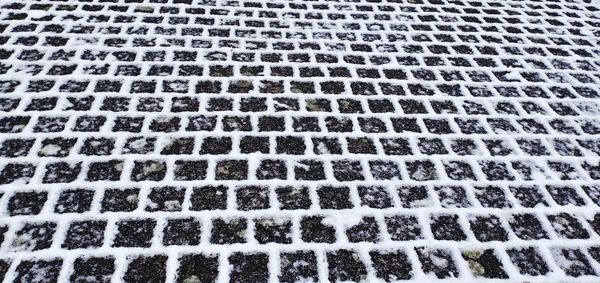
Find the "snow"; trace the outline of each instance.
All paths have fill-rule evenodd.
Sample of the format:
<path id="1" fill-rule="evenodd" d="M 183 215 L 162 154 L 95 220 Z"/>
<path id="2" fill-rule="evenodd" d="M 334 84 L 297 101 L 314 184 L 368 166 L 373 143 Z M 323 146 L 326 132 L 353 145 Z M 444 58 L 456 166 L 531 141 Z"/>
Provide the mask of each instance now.
<path id="1" fill-rule="evenodd" d="M 437 281 L 439 277 L 422 269 L 425 261 L 414 250 L 423 246 L 430 262 L 439 269 L 459 269 L 449 281 L 479 282 L 486 266 L 462 256 L 491 248 L 512 282 L 596 282 L 600 273 L 600 264 L 593 253 L 600 240 L 598 190 L 584 188 L 599 185 L 597 176 L 600 103 L 594 93 L 600 91 L 600 56 L 598 0 L 552 1 L 294 1 L 192 1 L 143 1 L 139 3 L 100 1 L 3 1 L 0 6 L 0 119 L 26 115 L 31 120 L 23 124 L 0 120 L 0 260 L 11 260 L 5 281 L 42 282 L 55 275 L 51 267 L 35 265 L 24 275 L 27 260 L 61 258 L 57 281 L 68 282 L 77 258 L 115 256 L 114 281 L 122 280 L 132 256 L 166 254 L 166 282 L 175 281 L 183 254 L 218 254 L 218 281 L 227 282 L 232 271 L 246 272 L 243 266 L 230 264 L 228 257 L 237 252 L 268 254 L 268 282 L 276 282 L 281 274 L 279 255 L 284 252 L 313 251 L 318 261 L 298 260 L 292 266 L 300 271 L 316 264 L 318 281 L 331 281 L 329 271 L 344 264 L 328 262 L 327 253 L 344 249 L 354 251 L 353 258 L 366 266 L 367 273 L 356 278 L 373 283 L 385 280 L 380 273 L 397 262 L 376 266 L 370 253 L 375 250 L 406 252 L 413 282 Z M 105 220 L 107 227 L 93 236 L 104 235 L 103 245 L 86 249 L 65 248 L 73 222 Z M 113 247 L 114 239 L 122 234 L 117 223 L 134 219 L 155 220 L 146 247 Z M 536 278 L 520 272 L 507 254 L 507 248 L 534 246 L 551 271 Z M 169 220 L 190 218 L 200 222 L 200 244 L 187 246 L 164 245 Z M 457 215 L 459 228 L 465 232 L 466 241 L 436 240 L 431 216 L 441 214 Z M 302 219 L 323 216 L 322 224 L 334 230 L 333 243 L 304 240 Z M 414 240 L 393 241 L 393 230 L 385 219 L 394 216 L 414 216 L 418 221 L 399 228 L 414 234 Z M 540 239 L 519 239 L 527 227 L 513 227 L 516 214 L 531 214 L 540 220 L 541 230 L 531 232 Z M 259 243 L 257 226 L 284 226 L 289 222 L 292 228 L 269 234 L 291 239 L 291 243 Z M 229 137 L 233 145 L 225 154 L 203 154 L 202 141 L 209 137 Z M 328 186 L 345 188 L 334 196 L 350 206 L 337 209 L 326 208 L 317 191 Z M 543 201 L 530 208 L 522 203 L 511 187 L 536 187 Z M 248 136 L 268 138 L 268 152 L 242 153 L 241 140 Z M 277 138 L 285 136 L 299 137 L 305 150 L 300 154 L 282 153 Z M 138 192 L 118 198 L 112 205 L 127 207 L 103 211 L 106 190 L 135 188 Z M 158 187 L 182 188 L 182 199 L 151 200 L 151 192 Z M 191 154 L 162 154 L 161 149 L 176 146 L 179 138 L 192 138 Z M 360 240 L 377 232 L 376 241 L 351 242 L 351 228 L 362 225 L 365 218 L 374 219 L 374 228 L 354 232 Z M 476 235 L 501 228 L 508 234 L 508 241 L 478 242 Z M 140 130 L 116 130 L 117 118 L 143 117 Z M 269 180 L 272 170 L 259 167 L 263 160 L 283 160 L 283 177 Z M 488 222 L 486 231 L 476 231 L 469 222 L 479 216 L 497 216 L 501 227 Z M 67 110 L 71 98 L 94 97 L 89 110 Z M 590 237 L 567 238 L 579 230 L 566 218 L 549 219 L 550 215 L 570 214 Z M 569 187 L 577 193 L 557 201 L 546 186 Z M 123 110 L 104 110 L 106 97 L 128 98 Z M 92 198 L 60 199 L 65 190 L 93 190 Z M 242 110 L 243 98 L 265 98 L 262 110 Z M 189 166 L 180 170 L 194 177 L 180 179 L 177 161 L 204 161 L 207 168 Z M 283 130 L 263 129 L 261 118 L 283 118 Z M 30 109 L 38 98 L 57 97 L 57 102 L 48 109 Z M 214 232 L 214 221 L 222 219 L 231 227 L 246 221 L 245 228 Z M 57 137 L 78 139 L 69 150 L 44 140 Z M 45 200 L 15 199 L 18 192 L 48 192 Z M 483 133 L 467 133 L 457 120 L 475 120 Z M 194 87 L 202 81 L 219 82 L 220 88 L 205 94 Z M 198 111 L 170 111 L 188 106 L 185 101 L 172 98 L 195 98 L 200 102 Z M 267 188 L 240 201 L 238 188 L 250 186 Z M 105 116 L 106 122 L 95 131 L 80 131 L 75 128 L 95 128 L 95 122 L 76 118 Z M 180 118 L 176 127 L 162 132 L 151 129 L 152 123 L 170 124 L 173 117 Z M 316 118 L 318 131 L 293 124 L 300 118 Z M 105 80 L 123 83 L 117 91 L 93 89 Z M 45 222 L 56 224 L 56 232 L 46 228 L 24 230 L 25 224 Z M 33 91 L 28 88 L 40 79 L 54 82 L 49 90 Z M 332 129 L 330 117 L 351 124 L 351 131 Z M 418 131 L 402 129 L 398 118 L 413 118 Z M 422 102 L 426 111 L 405 108 L 398 100 Z M 282 209 L 283 197 L 306 201 L 291 209 Z M 244 166 L 219 165 L 228 160 L 245 160 L 246 172 L 233 174 Z M 497 187 L 504 195 L 481 195 L 479 187 Z M 35 139 L 30 147 L 19 141 L 13 150 L 5 141 L 10 139 Z M 204 282 L 202 273 L 176 279 L 188 283 Z M 341 155 L 317 138 L 333 139 L 339 143 Z M 375 153 L 358 152 L 348 140 L 357 139 L 356 147 L 369 148 L 372 141 Z M 197 192 L 218 186 L 228 187 L 214 196 Z M 177 58 L 179 52 L 197 52 L 196 59 L 187 61 Z M 184 66 L 202 66 L 200 74 L 184 75 Z M 109 151 L 106 155 L 82 153 L 85 146 Z M 64 128 L 41 120 L 65 116 Z M 48 170 L 61 164 L 82 164 L 80 169 Z M 72 63 L 78 67 L 70 74 L 51 74 Z M 398 139 L 407 140 L 411 153 L 385 150 L 403 147 Z M 150 112 L 143 100 L 159 98 L 160 104 Z M 360 187 L 383 188 L 380 194 L 364 195 Z M 231 74 L 212 74 L 216 66 L 231 66 Z M 231 107 L 211 109 L 218 99 L 231 101 Z M 561 114 L 552 107 L 561 103 L 576 114 Z M 458 139 L 474 140 L 461 151 L 454 147 Z M 107 64 L 107 73 L 97 74 L 87 67 Z M 114 175 L 116 179 L 90 180 L 90 174 Z M 90 82 L 86 89 L 78 91 L 69 81 Z M 487 170 L 480 164 L 490 161 L 506 165 Z M 225 208 L 194 210 L 194 205 L 221 205 Z M 542 125 L 543 131 L 521 122 L 527 118 Z M 115 140 L 114 148 L 104 149 L 103 137 Z M 187 28 L 202 28 L 200 35 L 184 35 Z M 48 43 L 52 37 L 68 39 L 66 45 Z M 139 68 L 139 75 L 119 71 L 121 67 Z M 72 201 L 85 211 L 61 213 L 69 209 Z M 291 67 L 292 75 L 276 74 L 279 67 Z M 436 248 L 450 253 L 452 261 L 435 254 Z M 573 130 L 552 126 L 556 120 L 573 126 Z M 388 101 L 392 110 L 375 107 L 377 101 Z M 301 180 L 301 171 L 316 175 L 315 180 Z M 145 57 L 151 53 L 165 51 L 165 59 Z M 133 52 L 134 58 L 125 61 L 117 52 Z M 173 67 L 149 75 L 151 66 Z M 234 235 L 244 241 L 230 244 L 223 240 Z M 250 120 L 250 130 L 227 130 L 246 128 L 239 116 Z M 328 90 L 327 83 L 341 83 L 341 90 Z M 109 168 L 89 165 L 118 160 Z M 293 189 L 284 197 L 276 189 L 284 186 Z M 49 246 L 38 248 L 46 234 L 50 234 Z M 157 82 L 152 91 L 136 83 Z M 515 110 L 499 110 L 499 103 L 509 103 Z M 335 74 L 332 68 L 347 68 L 348 75 Z M 429 120 L 446 120 L 447 126 L 428 124 Z M 277 63 L 262 58 L 268 55 L 281 55 Z M 436 102 L 450 103 L 454 108 L 436 108 Z M 149 232 L 134 228 L 133 239 Z M 65 30 L 57 32 L 48 31 L 50 23 Z M 27 175 L 27 167 L 10 166 L 30 164 L 36 168 Z M 553 167 L 550 162 L 561 162 L 573 167 Z M 458 93 L 445 92 L 444 87 L 456 86 Z M 438 139 L 439 143 L 420 143 L 420 139 Z M 231 88 L 250 89 L 247 93 L 235 93 Z M 419 195 L 415 187 L 423 186 L 426 196 Z M 489 140 L 501 141 L 496 147 L 486 145 Z M 468 165 L 472 172 L 456 164 L 456 160 Z M 383 126 L 362 119 L 382 120 Z M 344 275 L 358 270 L 350 265 Z M 7 99 L 19 99 L 14 108 Z M 545 96 L 537 96 L 535 88 L 540 88 Z M 320 58 L 330 54 L 332 63 Z M 156 181 L 143 176 L 160 175 Z M 313 69 L 323 75 L 307 75 Z M 135 45 L 145 39 L 149 46 Z M 158 16 L 160 24 L 148 22 Z M 276 81 L 282 87 L 267 87 Z M 298 82 L 312 84 L 309 90 Z"/>

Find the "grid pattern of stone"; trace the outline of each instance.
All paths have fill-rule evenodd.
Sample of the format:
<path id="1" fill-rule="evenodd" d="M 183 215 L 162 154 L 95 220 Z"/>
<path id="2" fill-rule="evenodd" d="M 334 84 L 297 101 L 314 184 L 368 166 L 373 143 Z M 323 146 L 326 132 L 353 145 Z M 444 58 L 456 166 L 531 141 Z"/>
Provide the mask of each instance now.
<path id="1" fill-rule="evenodd" d="M 0 282 L 156 282 L 375 281 L 496 278 L 516 281 L 555 280 L 598 281 L 600 267 L 600 5 L 583 0 L 558 1 L 426 0 L 263 1 L 259 0 L 55 0 L 27 1 L 5 0 L 0 2 Z"/>

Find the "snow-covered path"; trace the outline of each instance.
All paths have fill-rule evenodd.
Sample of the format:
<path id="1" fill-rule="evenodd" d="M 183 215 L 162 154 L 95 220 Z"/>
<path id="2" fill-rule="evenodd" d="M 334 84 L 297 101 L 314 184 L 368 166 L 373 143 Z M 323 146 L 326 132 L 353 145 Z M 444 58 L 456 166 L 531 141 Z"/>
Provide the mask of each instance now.
<path id="1" fill-rule="evenodd" d="M 416 281 L 599 282 L 600 276 L 600 6 L 597 0 L 479 1 L 458 0 L 232 1 L 220 0 L 0 0 L 0 282 L 179 282 Z"/>

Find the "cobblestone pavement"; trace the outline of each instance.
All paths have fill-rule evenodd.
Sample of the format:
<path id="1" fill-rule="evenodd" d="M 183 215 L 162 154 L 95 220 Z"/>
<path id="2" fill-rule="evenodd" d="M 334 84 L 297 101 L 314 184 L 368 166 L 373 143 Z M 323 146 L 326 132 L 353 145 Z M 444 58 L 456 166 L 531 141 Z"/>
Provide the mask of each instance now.
<path id="1" fill-rule="evenodd" d="M 350 0 L 339 1 L 183 0 L 1 0 L 0 5 L 0 282 L 198 282 L 391 281 L 408 279 L 421 282 L 449 279 L 468 282 L 492 278 L 515 282 L 599 282 L 600 267 L 600 3 L 581 0 L 496 1 L 488 0 Z"/>

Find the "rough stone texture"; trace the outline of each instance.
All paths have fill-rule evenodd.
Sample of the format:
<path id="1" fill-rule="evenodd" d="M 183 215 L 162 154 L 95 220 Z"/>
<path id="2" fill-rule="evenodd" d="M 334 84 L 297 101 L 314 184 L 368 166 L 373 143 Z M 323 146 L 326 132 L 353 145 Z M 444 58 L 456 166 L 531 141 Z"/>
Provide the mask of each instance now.
<path id="1" fill-rule="evenodd" d="M 600 271 L 600 7 L 598 0 L 501 1 L 497 0 L 346 0 L 342 1 L 180 0 L 0 0 L 0 281 L 10 282 L 212 282 L 381 281 L 412 280 L 422 282 L 455 277 L 460 281 L 503 280 L 514 282 L 597 282 Z"/>

